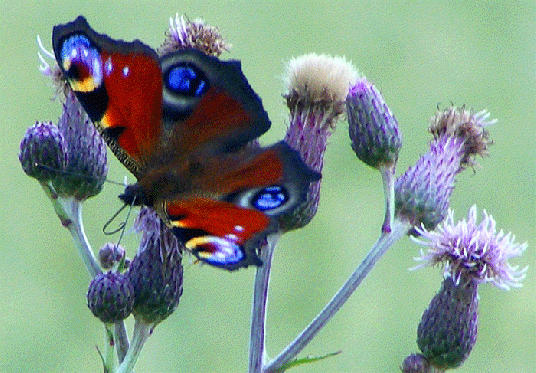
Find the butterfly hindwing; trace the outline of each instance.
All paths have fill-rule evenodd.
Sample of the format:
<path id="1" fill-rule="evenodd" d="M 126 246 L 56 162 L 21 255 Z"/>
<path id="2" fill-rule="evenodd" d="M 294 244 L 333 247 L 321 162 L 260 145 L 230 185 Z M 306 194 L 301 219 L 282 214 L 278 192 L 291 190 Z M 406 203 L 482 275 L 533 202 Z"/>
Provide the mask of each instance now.
<path id="1" fill-rule="evenodd" d="M 243 163 L 229 174 L 222 174 L 219 183 L 208 189 L 215 193 L 214 198 L 209 200 L 202 197 L 184 198 L 164 203 L 164 212 L 175 232 L 198 259 L 211 265 L 231 270 L 254 264 L 258 266 L 261 262 L 256 253 L 269 233 L 273 233 L 278 229 L 279 223 L 289 218 L 305 200 L 310 183 L 319 179 L 320 175 L 305 166 L 296 151 L 292 150 L 286 143 L 280 142 L 268 148 L 256 152 L 249 161 Z"/>

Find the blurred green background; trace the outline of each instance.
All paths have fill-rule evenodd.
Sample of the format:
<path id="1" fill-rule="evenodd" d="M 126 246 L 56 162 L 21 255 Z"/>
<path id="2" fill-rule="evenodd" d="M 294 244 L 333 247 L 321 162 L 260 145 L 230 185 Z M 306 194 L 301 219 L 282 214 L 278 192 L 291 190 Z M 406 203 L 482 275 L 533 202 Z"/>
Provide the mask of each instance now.
<path id="1" fill-rule="evenodd" d="M 399 175 L 428 149 L 427 125 L 437 106 L 466 104 L 478 110 L 486 107 L 499 122 L 489 129 L 494 142 L 490 156 L 480 161 L 481 168 L 460 175 L 452 202 L 457 218 L 465 216 L 472 203 L 488 210 L 495 218 L 499 228 L 514 232 L 519 242 L 529 241 L 528 251 L 513 263 L 530 266 L 523 288 L 505 292 L 487 285 L 481 287 L 479 337 L 473 352 L 459 372 L 536 372 L 536 285 L 535 281 L 536 151 L 536 1 L 288 1 L 52 1 L 4 0 L 0 5 L 0 116 L 2 120 L 2 186 L 0 286 L 0 372 L 98 372 L 103 370 L 95 346 L 103 346 L 103 328 L 86 307 L 85 295 L 89 279 L 65 229 L 61 226 L 37 182 L 23 175 L 17 157 L 19 143 L 27 127 L 37 120 L 57 120 L 61 110 L 49 80 L 38 73 L 36 34 L 49 49 L 52 27 L 83 14 L 97 31 L 128 40 L 139 38 L 153 46 L 159 46 L 170 17 L 177 12 L 204 19 L 219 28 L 234 46 L 229 57 L 241 59 L 246 76 L 262 98 L 274 124 L 262 141 L 267 144 L 282 138 L 286 128 L 286 113 L 280 93 L 284 62 L 297 55 L 312 52 L 346 56 L 380 89 L 399 122 L 404 138 L 398 169 Z M 383 196 L 379 174 L 360 163 L 350 150 L 346 122 L 340 122 L 326 156 L 320 212 L 307 228 L 284 236 L 276 253 L 269 299 L 267 347 L 273 357 L 316 315 L 364 256 L 377 237 L 383 217 Z M 337 316 L 303 352 L 312 356 L 340 350 L 344 353 L 318 363 L 298 368 L 295 372 L 396 372 L 407 353 L 416 352 L 416 329 L 422 313 L 441 284 L 441 271 L 435 267 L 409 273 L 419 249 L 406 238 L 392 248 Z M 137 364 L 136 372 L 246 372 L 253 268 L 232 273 L 190 264 L 186 258 L 184 294 L 177 311 L 154 331 Z M 106 241 L 101 231 L 104 222 L 119 208 L 119 187 L 108 183 L 102 194 L 84 204 L 84 216 L 90 241 L 96 249 Z M 109 178 L 120 182 L 128 171 L 111 157 Z M 137 238 L 131 234 L 125 242 L 131 255 L 135 252 Z"/>

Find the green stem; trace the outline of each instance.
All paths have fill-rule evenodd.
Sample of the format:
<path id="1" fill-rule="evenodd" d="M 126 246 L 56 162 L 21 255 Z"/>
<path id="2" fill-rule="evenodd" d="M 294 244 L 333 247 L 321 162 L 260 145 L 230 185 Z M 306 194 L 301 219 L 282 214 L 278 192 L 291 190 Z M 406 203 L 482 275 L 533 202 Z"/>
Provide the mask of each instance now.
<path id="1" fill-rule="evenodd" d="M 382 225 L 382 232 L 387 233 L 391 232 L 391 226 L 393 222 L 394 218 L 395 210 L 395 195 L 394 186 L 395 176 L 394 178 L 395 170 L 395 164 L 394 164 L 381 167 L 380 170 L 382 177 L 385 199 L 385 217 L 384 222 Z"/>
<path id="2" fill-rule="evenodd" d="M 292 342 L 276 357 L 266 365 L 264 372 L 274 372 L 288 363 L 297 356 L 297 355 L 317 334 L 337 312 L 349 298 L 377 262 L 389 248 L 393 244 L 406 234 L 411 226 L 411 224 L 394 219 L 392 226 L 392 233 L 383 233 L 362 262 L 330 301 L 308 326 L 304 329 L 298 337 Z"/>
<path id="3" fill-rule="evenodd" d="M 70 232 L 73 239 L 74 244 L 78 251 L 83 262 L 92 279 L 98 274 L 102 273 L 99 265 L 94 255 L 84 230 L 82 218 L 82 202 L 70 197 L 62 197 L 57 195 L 50 184 L 41 183 L 45 192 L 50 199 L 57 214 L 61 221 L 62 225 L 66 227 Z"/>
<path id="4" fill-rule="evenodd" d="M 135 321 L 132 341 L 129 349 L 123 361 L 120 365 L 116 372 L 117 373 L 131 373 L 133 370 L 141 351 L 144 344 L 152 333 L 152 326 L 137 319 Z"/>
<path id="5" fill-rule="evenodd" d="M 67 228 L 71 234 L 75 246 L 91 278 L 93 278 L 102 272 L 102 271 L 93 253 L 91 246 L 85 233 L 82 217 L 82 202 L 70 197 L 62 197 L 57 194 L 50 183 L 40 183 L 46 194 L 50 199 L 55 211 L 63 226 Z M 124 359 L 129 347 L 129 343 L 124 321 L 120 321 L 115 324 L 115 342 L 117 349 L 117 353 L 120 363 Z"/>
<path id="6" fill-rule="evenodd" d="M 104 354 L 100 356 L 103 358 L 104 372 L 107 373 L 111 373 L 115 372 L 116 366 L 116 362 L 114 353 L 115 351 L 115 344 L 114 339 L 113 324 L 104 324 L 105 328 L 105 343 Z"/>

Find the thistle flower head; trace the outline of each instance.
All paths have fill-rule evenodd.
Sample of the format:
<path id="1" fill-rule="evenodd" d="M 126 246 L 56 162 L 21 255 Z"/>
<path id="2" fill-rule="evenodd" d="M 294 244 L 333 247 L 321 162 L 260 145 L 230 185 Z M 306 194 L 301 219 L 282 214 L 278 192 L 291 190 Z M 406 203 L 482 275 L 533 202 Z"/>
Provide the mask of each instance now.
<path id="1" fill-rule="evenodd" d="M 511 287 L 520 287 L 527 268 L 521 269 L 517 266 L 513 266 L 507 261 L 511 258 L 521 255 L 528 245 L 516 243 L 515 238 L 510 232 L 506 234 L 501 230 L 497 232 L 495 219 L 484 210 L 483 219 L 479 224 L 477 220 L 477 209 L 475 205 L 470 209 L 467 219 L 455 222 L 453 213 L 450 209 L 444 222 L 438 226 L 435 231 L 428 231 L 425 227 L 415 228 L 420 235 L 419 239 L 412 237 L 414 241 L 429 248 L 426 252 L 422 252 L 419 260 L 424 263 L 419 266 L 440 264 L 444 266 L 445 275 L 454 278 L 455 282 L 459 283 L 461 278 L 471 278 L 478 283 L 489 282 L 500 288 L 507 289 Z"/>
<path id="2" fill-rule="evenodd" d="M 77 200 L 82 201 L 99 193 L 102 188 L 107 175 L 107 163 L 106 148 L 104 142 L 90 121 L 72 92 L 66 92 L 66 101 L 63 107 L 63 111 L 57 126 L 49 122 L 39 123 L 28 129 L 20 145 L 19 159 L 24 170 L 28 175 L 37 179 L 41 182 L 50 182 L 55 194 L 62 197 L 71 197 Z"/>
<path id="3" fill-rule="evenodd" d="M 430 145 L 430 151 L 419 159 L 416 164 L 408 169 L 404 174 L 397 178 L 395 185 L 396 215 L 400 220 L 409 221 L 414 227 L 423 224 L 426 229 L 432 230 L 443 220 L 447 213 L 456 175 L 470 165 L 474 165 L 474 159 L 476 155 L 484 155 L 491 144 L 488 133 L 485 127 L 496 121 L 489 121 L 487 112 L 481 112 L 474 114 L 464 108 L 451 107 L 440 112 L 432 119 L 431 133 L 435 136 Z M 409 233 L 416 234 L 415 229 Z"/>
<path id="4" fill-rule="evenodd" d="M 307 118 L 316 122 L 312 123 L 319 129 L 327 130 L 334 126 L 339 116 L 344 113 L 344 103 L 350 87 L 356 81 L 357 73 L 353 66 L 342 57 L 332 57 L 327 55 L 307 54 L 293 59 L 289 61 L 286 68 L 285 80 L 286 92 L 282 95 L 287 101 L 287 105 L 291 111 L 291 115 L 300 113 L 304 115 L 313 113 L 321 114 L 320 118 Z M 304 121 L 295 124 L 291 119 L 290 125 L 305 125 Z"/>
<path id="5" fill-rule="evenodd" d="M 132 313 L 134 302 L 134 289 L 128 277 L 118 272 L 111 271 L 104 273 L 98 274 L 90 283 L 87 295 L 88 306 L 94 315 L 104 323 L 113 323 L 127 318 Z"/>
<path id="6" fill-rule="evenodd" d="M 51 122 L 37 122 L 34 126 L 28 128 L 20 144 L 19 160 L 25 173 L 41 182 L 47 182 L 61 175 L 67 163 L 67 145 L 63 136 L 58 127 Z"/>
<path id="7" fill-rule="evenodd" d="M 127 273 L 134 288 L 135 300 L 133 313 L 136 318 L 147 324 L 155 326 L 173 313 L 178 303 L 183 290 L 182 284 L 183 280 L 183 268 L 181 263 L 182 255 L 181 249 L 175 236 L 161 221 L 157 214 L 149 208 L 142 208 L 135 225 L 135 230 L 143 232 L 138 252 L 131 262 Z"/>
<path id="8" fill-rule="evenodd" d="M 398 154 L 402 144 L 402 140 L 398 128 L 398 124 L 394 116 L 380 93 L 365 77 L 359 79 L 351 88 L 346 99 L 346 103 L 349 127 L 349 133 L 351 141 L 351 145 L 358 158 L 371 167 L 379 169 L 382 167 L 395 164 L 398 158 Z"/>
<path id="9" fill-rule="evenodd" d="M 166 39 L 162 45 L 158 50 L 159 55 L 161 55 L 182 49 L 193 48 L 201 51 L 208 55 L 218 56 L 232 47 L 225 41 L 218 28 L 208 25 L 201 19 L 196 19 L 191 21 L 184 16 L 176 14 L 175 18 L 170 17 L 170 26 L 166 34 Z"/>
<path id="10" fill-rule="evenodd" d="M 105 144 L 78 101 L 72 92 L 67 92 L 62 115 L 59 120 L 58 127 L 65 139 L 67 146 L 67 161 L 63 176 L 53 179 L 53 186 L 58 195 L 71 196 L 81 201 L 96 195 L 101 191 L 107 175 L 107 157 Z"/>
<path id="11" fill-rule="evenodd" d="M 286 67 L 285 90 L 284 96 L 290 111 L 289 126 L 285 140 L 291 147 L 299 152 L 306 165 L 315 171 L 321 172 L 323 167 L 323 160 L 328 140 L 338 120 L 344 112 L 346 97 L 350 86 L 355 82 L 357 74 L 354 68 L 343 58 L 323 55 L 309 54 L 291 60 Z M 306 202 L 298 209 L 294 221 L 290 221 L 284 229 L 293 229 L 306 225 L 316 213 L 319 199 L 320 181 L 311 184 Z"/>
<path id="12" fill-rule="evenodd" d="M 475 113 L 465 108 L 450 107 L 443 110 L 438 111 L 435 116 L 431 119 L 430 131 L 436 140 L 442 137 L 456 137 L 464 140 L 464 153 L 460 162 L 462 167 L 473 166 L 476 164 L 474 159 L 476 155 L 484 156 L 489 154 L 488 151 L 491 141 L 486 127 L 497 122 L 496 119 L 489 120 L 490 113 L 485 110 Z"/>

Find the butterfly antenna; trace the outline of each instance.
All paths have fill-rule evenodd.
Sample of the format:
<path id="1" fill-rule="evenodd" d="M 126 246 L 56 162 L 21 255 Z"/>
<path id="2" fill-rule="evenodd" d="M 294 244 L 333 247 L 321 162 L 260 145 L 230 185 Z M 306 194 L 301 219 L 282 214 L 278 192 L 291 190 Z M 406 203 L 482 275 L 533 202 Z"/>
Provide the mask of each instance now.
<path id="1" fill-rule="evenodd" d="M 126 221 L 121 222 L 117 228 L 113 230 L 109 231 L 108 229 L 111 224 L 116 218 L 128 205 L 124 204 L 119 210 L 115 212 L 109 220 L 104 224 L 103 229 L 103 233 L 106 235 L 112 235 L 118 232 L 124 228 L 126 224 Z"/>
<path id="2" fill-rule="evenodd" d="M 120 224 L 121 228 L 121 233 L 117 243 L 117 245 L 119 245 L 121 241 L 125 231 L 126 223 L 127 222 L 129 221 L 130 215 L 133 208 L 134 204 L 136 198 L 134 198 L 131 204 L 127 205 L 129 206 L 125 220 Z M 120 211 L 126 207 L 127 206 L 126 204 L 118 211 Z"/>

